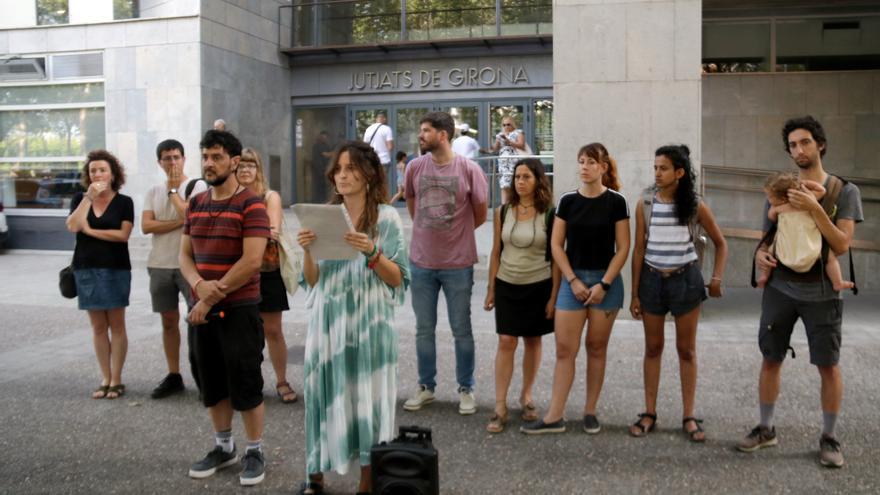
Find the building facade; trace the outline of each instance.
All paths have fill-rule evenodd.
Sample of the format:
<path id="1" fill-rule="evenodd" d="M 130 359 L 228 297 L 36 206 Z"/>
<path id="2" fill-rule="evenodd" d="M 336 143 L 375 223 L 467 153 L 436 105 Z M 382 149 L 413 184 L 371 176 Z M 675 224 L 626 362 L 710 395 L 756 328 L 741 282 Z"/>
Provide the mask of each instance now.
<path id="1" fill-rule="evenodd" d="M 706 200 L 711 204 L 732 245 L 730 284 L 745 285 L 750 253 L 761 225 L 762 181 L 767 172 L 791 167 L 778 133 L 785 118 L 810 112 L 826 124 L 830 145 L 825 161 L 829 169 L 857 183 L 862 190 L 866 220 L 857 230 L 856 263 L 861 286 L 877 287 L 866 275 L 878 264 L 880 159 L 880 9 L 875 2 L 796 0 L 751 1 L 713 0 L 624 1 L 560 0 L 434 0 L 326 1 L 292 0 L 0 0 L 0 189 L 12 232 L 7 248 L 70 249 L 73 239 L 62 226 L 86 151 L 103 146 L 120 155 L 129 177 L 124 190 L 139 206 L 146 191 L 163 178 L 153 154 L 156 143 L 169 137 L 182 141 L 188 150 L 187 174 L 199 174 L 198 138 L 218 117 L 265 157 L 271 185 L 288 203 L 325 201 L 325 157 L 320 152 L 341 140 L 361 137 L 378 112 L 387 113 L 396 151 L 417 154 L 417 120 L 429 110 L 446 110 L 485 147 L 492 146 L 503 116 L 513 116 L 535 153 L 547 156 L 557 192 L 576 187 L 576 150 L 586 142 L 603 141 L 619 162 L 626 196 L 633 205 L 642 187 L 652 183 L 653 149 L 671 141 L 691 146 Z M 491 172 L 493 159 L 480 161 Z"/>

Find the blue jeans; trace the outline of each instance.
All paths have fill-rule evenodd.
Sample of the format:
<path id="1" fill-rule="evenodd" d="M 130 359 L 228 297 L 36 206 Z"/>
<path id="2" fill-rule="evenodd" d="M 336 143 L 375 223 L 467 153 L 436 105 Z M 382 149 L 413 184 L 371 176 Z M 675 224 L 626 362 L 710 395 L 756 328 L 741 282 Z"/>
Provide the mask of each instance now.
<path id="1" fill-rule="evenodd" d="M 454 339 L 457 381 L 460 387 L 470 389 L 474 386 L 475 349 L 471 323 L 471 299 L 473 283 L 473 267 L 454 269 L 428 269 L 419 267 L 411 262 L 411 291 L 412 305 L 416 318 L 416 346 L 419 380 L 419 384 L 433 391 L 436 386 L 436 344 L 435 339 L 437 319 L 437 306 L 440 288 L 442 288 L 447 306 L 449 322 Z"/>

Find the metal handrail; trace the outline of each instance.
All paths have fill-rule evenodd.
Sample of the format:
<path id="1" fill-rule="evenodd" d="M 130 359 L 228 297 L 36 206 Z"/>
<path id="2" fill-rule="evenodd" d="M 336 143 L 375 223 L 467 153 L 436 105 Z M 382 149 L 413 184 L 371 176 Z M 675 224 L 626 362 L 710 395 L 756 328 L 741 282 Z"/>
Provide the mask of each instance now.
<path id="1" fill-rule="evenodd" d="M 529 158 L 533 158 L 541 160 L 547 166 L 546 161 L 552 161 L 555 155 L 549 154 L 542 154 L 522 155 L 518 154 L 513 156 L 484 155 L 471 159 L 481 165 L 489 183 L 489 198 L 488 203 L 491 208 L 497 206 L 496 201 L 497 178 L 498 176 L 497 163 L 500 158 L 512 158 L 517 160 Z M 547 177 L 553 177 L 554 174 L 552 169 L 546 172 Z M 486 162 L 486 166 L 482 165 Z"/>

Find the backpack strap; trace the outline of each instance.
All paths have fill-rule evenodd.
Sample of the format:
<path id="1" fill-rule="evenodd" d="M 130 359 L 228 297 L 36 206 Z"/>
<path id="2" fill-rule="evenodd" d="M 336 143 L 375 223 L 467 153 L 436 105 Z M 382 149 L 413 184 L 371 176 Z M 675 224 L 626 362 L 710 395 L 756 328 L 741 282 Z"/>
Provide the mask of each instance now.
<path id="1" fill-rule="evenodd" d="M 653 186 L 646 188 L 642 191 L 641 202 L 643 216 L 645 220 L 646 240 L 650 229 L 653 207 L 654 198 L 656 193 L 656 187 Z"/>
<path id="2" fill-rule="evenodd" d="M 551 261 L 552 257 L 551 242 L 553 225 L 555 217 L 555 207 L 551 206 L 545 213 L 546 246 L 545 251 L 545 261 Z"/>
<path id="3" fill-rule="evenodd" d="M 846 180 L 833 174 L 829 174 L 827 191 L 821 202 L 823 209 L 829 217 L 833 224 L 836 220 L 837 214 L 837 202 L 844 186 L 846 185 Z M 850 279 L 854 285 L 852 291 L 854 295 L 858 295 L 858 288 L 856 284 L 852 251 L 850 247 L 848 251 L 850 274 Z M 822 253 L 822 259 L 827 261 L 827 256 L 834 255 L 829 253 L 830 250 L 823 236 Z"/>
<path id="4" fill-rule="evenodd" d="M 506 214 L 509 209 L 509 203 L 501 204 L 500 217 L 500 227 L 503 233 L 503 227 L 506 216 Z M 504 251 L 503 250 L 503 236 L 500 240 L 500 250 Z"/>
<path id="5" fill-rule="evenodd" d="M 204 180 L 200 178 L 196 178 L 189 181 L 185 189 L 185 200 L 189 200 L 190 197 L 193 191 L 195 186 L 199 181 L 203 181 Z"/>

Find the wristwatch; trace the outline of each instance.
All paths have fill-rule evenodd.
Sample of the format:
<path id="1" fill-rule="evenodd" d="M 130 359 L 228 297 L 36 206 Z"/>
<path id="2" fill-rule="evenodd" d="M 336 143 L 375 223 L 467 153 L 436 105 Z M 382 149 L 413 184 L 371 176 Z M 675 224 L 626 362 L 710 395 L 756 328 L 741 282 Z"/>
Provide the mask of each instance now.
<path id="1" fill-rule="evenodd" d="M 172 188 L 167 191 L 167 195 L 170 196 L 178 193 L 178 189 L 176 188 Z"/>
<path id="2" fill-rule="evenodd" d="M 600 279 L 599 283 L 603 289 L 606 292 L 610 290 L 611 286 L 611 284 L 609 284 Z"/>

